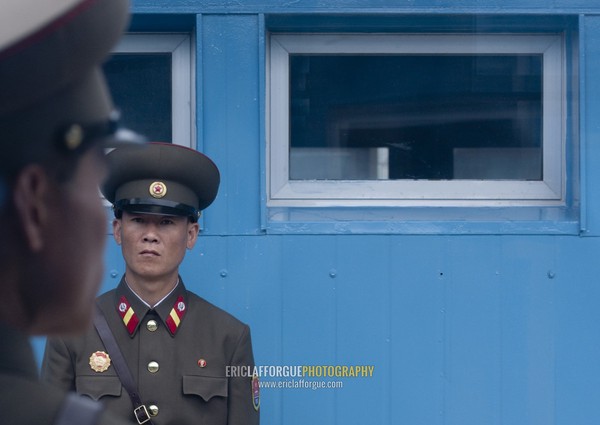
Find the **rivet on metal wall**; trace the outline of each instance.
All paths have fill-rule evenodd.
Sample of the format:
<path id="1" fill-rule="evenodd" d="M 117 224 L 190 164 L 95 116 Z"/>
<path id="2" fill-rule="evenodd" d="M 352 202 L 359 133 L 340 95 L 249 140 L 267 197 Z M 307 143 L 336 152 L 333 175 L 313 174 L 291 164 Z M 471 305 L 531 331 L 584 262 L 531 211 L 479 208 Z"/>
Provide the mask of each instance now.
<path id="1" fill-rule="evenodd" d="M 228 273 L 227 270 L 224 269 L 220 271 L 220 276 L 223 278 L 227 277 Z"/>

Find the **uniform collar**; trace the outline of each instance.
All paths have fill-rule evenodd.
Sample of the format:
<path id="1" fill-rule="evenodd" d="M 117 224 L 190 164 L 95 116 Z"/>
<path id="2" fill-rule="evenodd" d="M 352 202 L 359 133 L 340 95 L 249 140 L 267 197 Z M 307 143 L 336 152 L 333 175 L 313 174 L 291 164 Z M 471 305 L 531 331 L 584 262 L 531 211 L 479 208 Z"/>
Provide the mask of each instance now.
<path id="1" fill-rule="evenodd" d="M 140 299 L 128 286 L 123 277 L 117 288 L 115 303 L 117 312 L 121 318 L 123 324 L 132 338 L 135 335 L 140 323 L 148 312 L 153 311 L 159 316 L 172 336 L 175 336 L 184 318 L 187 311 L 187 291 L 180 276 L 179 283 L 173 291 L 155 308 L 151 308 Z"/>

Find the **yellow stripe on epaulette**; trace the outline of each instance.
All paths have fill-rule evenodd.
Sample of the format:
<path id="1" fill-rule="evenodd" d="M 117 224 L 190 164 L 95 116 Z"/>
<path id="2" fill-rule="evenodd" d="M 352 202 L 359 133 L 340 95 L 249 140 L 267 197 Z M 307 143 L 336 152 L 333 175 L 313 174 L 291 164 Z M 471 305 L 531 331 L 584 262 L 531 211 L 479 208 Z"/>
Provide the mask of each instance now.
<path id="1" fill-rule="evenodd" d="M 178 327 L 180 323 L 180 319 L 175 310 L 176 309 L 172 309 L 170 313 L 170 316 L 173 320 L 176 326 Z"/>
<path id="2" fill-rule="evenodd" d="M 126 313 L 124 317 L 123 318 L 124 324 L 127 326 L 130 320 L 134 313 L 133 309 L 130 306 Z"/>

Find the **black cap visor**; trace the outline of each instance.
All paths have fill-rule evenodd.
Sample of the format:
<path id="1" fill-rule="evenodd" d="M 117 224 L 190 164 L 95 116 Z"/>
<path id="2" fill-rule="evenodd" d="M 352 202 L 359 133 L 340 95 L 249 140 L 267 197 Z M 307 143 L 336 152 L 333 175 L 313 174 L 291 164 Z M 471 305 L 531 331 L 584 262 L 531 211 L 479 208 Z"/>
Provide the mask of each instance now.
<path id="1" fill-rule="evenodd" d="M 200 215 L 200 210 L 188 205 L 167 200 L 159 200 L 148 198 L 134 198 L 132 199 L 122 199 L 116 202 L 113 209 L 117 210 L 126 211 L 132 213 L 146 214 L 189 217 L 196 221 Z"/>

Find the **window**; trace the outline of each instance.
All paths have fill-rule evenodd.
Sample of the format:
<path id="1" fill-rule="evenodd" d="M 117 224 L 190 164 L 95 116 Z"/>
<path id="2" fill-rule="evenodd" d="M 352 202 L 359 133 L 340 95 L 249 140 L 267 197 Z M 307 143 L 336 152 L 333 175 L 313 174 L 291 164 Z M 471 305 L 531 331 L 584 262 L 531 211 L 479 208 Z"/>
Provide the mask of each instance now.
<path id="1" fill-rule="evenodd" d="M 121 111 L 123 125 L 143 134 L 151 141 L 171 142 L 189 147 L 193 146 L 194 120 L 192 51 L 189 34 L 127 34 L 123 38 L 110 59 L 103 67 L 116 105 Z"/>
<path id="2" fill-rule="evenodd" d="M 565 204 L 565 60 L 563 36 L 558 34 L 271 34 L 269 50 L 267 177 L 268 206 L 489 206 L 559 206 Z"/>

